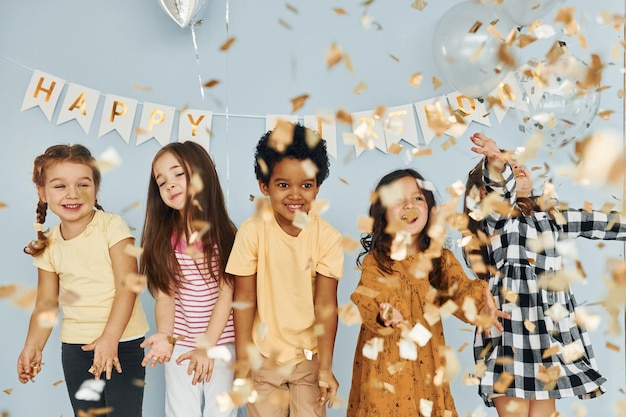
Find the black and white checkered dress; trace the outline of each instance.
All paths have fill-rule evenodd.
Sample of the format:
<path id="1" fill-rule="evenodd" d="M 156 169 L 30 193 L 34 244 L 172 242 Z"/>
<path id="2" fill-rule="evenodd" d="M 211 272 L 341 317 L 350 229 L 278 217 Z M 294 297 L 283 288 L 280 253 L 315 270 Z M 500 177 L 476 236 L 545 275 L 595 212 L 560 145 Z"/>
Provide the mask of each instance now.
<path id="1" fill-rule="evenodd" d="M 568 210 L 561 212 L 567 222 L 561 225 L 546 212 L 534 212 L 529 216 L 508 217 L 494 212 L 483 222 L 485 230 L 491 237 L 490 253 L 492 265 L 496 265 L 499 275 L 490 277 L 490 287 L 498 307 L 511 315 L 511 320 L 502 320 L 504 332 L 492 328 L 490 338 L 478 333 L 475 338 L 474 353 L 477 363 L 484 362 L 486 371 L 480 382 L 479 393 L 487 406 L 493 406 L 492 395 L 499 395 L 536 400 L 577 396 L 584 399 L 598 396 L 605 392 L 603 385 L 607 380 L 599 374 L 587 331 L 576 324 L 574 314 L 577 303 L 568 285 L 563 289 L 549 290 L 537 281 L 543 277 L 548 279 L 561 269 L 563 260 L 556 245 L 545 245 L 546 237 L 556 240 L 580 237 L 592 239 L 609 239 L 626 240 L 626 219 L 618 213 L 588 212 L 581 210 Z M 500 177 L 494 179 L 487 169 L 483 169 L 487 191 L 500 193 L 512 206 L 515 202 L 515 175 L 507 163 Z M 546 368 L 557 366 L 561 376 L 553 388 L 536 378 L 541 365 Z M 582 349 L 582 357 L 573 361 L 562 355 L 565 346 Z M 504 372 L 512 375 L 513 380 L 505 390 L 495 384 Z M 565 308 L 557 317 L 546 312 L 557 303 Z M 556 345 L 559 351 L 542 359 L 543 352 Z M 517 299 L 503 297 L 507 289 L 518 295 Z M 544 249 L 535 249 L 538 241 L 544 242 Z"/>

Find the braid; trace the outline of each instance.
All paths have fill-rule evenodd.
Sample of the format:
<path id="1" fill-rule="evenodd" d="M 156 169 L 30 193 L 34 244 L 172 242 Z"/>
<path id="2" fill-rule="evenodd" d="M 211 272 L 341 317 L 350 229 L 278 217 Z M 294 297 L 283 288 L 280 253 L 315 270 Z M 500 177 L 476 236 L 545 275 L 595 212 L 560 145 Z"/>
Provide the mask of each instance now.
<path id="1" fill-rule="evenodd" d="M 39 200 L 37 206 L 36 213 L 36 217 L 37 221 L 35 227 L 37 234 L 37 239 L 29 242 L 27 246 L 23 249 L 25 253 L 30 255 L 36 257 L 42 253 L 45 249 L 48 246 L 49 242 L 47 234 L 48 230 L 44 231 L 43 226 L 46 218 L 48 205 L 46 202 Z"/>
<path id="2" fill-rule="evenodd" d="M 95 208 L 104 212 L 105 211 L 102 206 L 98 203 L 97 199 L 96 198 L 94 206 Z"/>

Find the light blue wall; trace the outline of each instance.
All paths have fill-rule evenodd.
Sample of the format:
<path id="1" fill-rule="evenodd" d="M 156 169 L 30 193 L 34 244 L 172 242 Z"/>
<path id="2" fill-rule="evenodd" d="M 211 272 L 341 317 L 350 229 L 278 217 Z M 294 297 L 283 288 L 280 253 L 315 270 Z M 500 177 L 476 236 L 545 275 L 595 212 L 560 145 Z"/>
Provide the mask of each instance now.
<path id="1" fill-rule="evenodd" d="M 97 138 L 102 98 L 91 131 L 86 135 L 75 121 L 56 126 L 56 112 L 50 123 L 37 108 L 19 112 L 33 70 L 37 69 L 72 82 L 108 93 L 176 107 L 202 108 L 215 112 L 211 148 L 227 197 L 230 214 L 237 224 L 254 212 L 248 195 L 259 195 L 252 168 L 254 144 L 265 129 L 265 114 L 290 114 L 292 98 L 305 93 L 311 96 L 298 115 L 313 114 L 319 109 L 358 111 L 412 103 L 453 91 L 447 84 L 435 91 L 430 78 L 437 75 L 431 51 L 431 35 L 442 13 L 457 1 L 431 0 L 423 12 L 410 7 L 411 1 L 378 1 L 366 8 L 359 2 L 325 0 L 289 2 L 298 12 L 288 9 L 284 1 L 209 0 L 202 26 L 196 29 L 200 65 L 196 61 L 190 28 L 180 29 L 160 7 L 157 0 L 59 1 L 0 1 L 0 135 L 3 143 L 0 155 L 0 171 L 3 184 L 0 201 L 7 206 L 0 211 L 0 251 L 4 268 L 0 284 L 19 283 L 25 290 L 36 286 L 36 270 L 21 248 L 34 236 L 36 194 L 30 178 L 33 157 L 55 143 L 83 143 L 97 155 L 112 145 L 121 155 L 124 164 L 104 176 L 99 200 L 107 210 L 122 214 L 140 237 L 150 161 L 160 145 L 153 139 L 136 147 L 134 134 L 128 145 L 115 132 Z M 0 390 L 13 389 L 11 394 L 0 393 L 0 409 L 12 417 L 72 415 L 64 385 L 52 386 L 62 375 L 57 331 L 52 334 L 44 354 L 45 365 L 35 384 L 19 385 L 14 366 L 25 336 L 30 312 L 13 305 L 10 299 L 0 299 L 1 333 Z M 318 198 L 330 200 L 331 208 L 324 216 L 344 234 L 359 239 L 356 217 L 367 213 L 369 192 L 380 177 L 388 171 L 405 165 L 401 157 L 374 150 L 355 158 L 354 151 L 340 140 L 347 127 L 339 126 L 339 158 L 332 160 L 331 173 Z M 623 15 L 624 2 L 609 0 L 572 0 L 562 5 L 576 7 L 576 17 L 590 46 L 583 51 L 574 38 L 564 38 L 575 55 L 586 58 L 597 52 L 607 65 L 604 74 L 601 108 L 615 111 L 609 121 L 596 119 L 590 129 L 613 129 L 623 138 L 623 104 L 617 95 L 622 86 L 623 55 L 613 58 L 610 51 L 623 37 L 622 30 L 599 25 L 595 19 L 602 10 Z M 591 333 L 601 372 L 609 378 L 609 394 L 594 402 L 559 401 L 559 411 L 571 416 L 574 403 L 587 407 L 589 416 L 605 415 L 623 395 L 618 392 L 625 387 L 624 336 L 610 338 L 603 327 Z M 414 159 L 409 165 L 419 170 L 438 187 L 441 200 L 448 200 L 444 189 L 464 176 L 475 163 L 465 133 L 450 150 L 441 149 L 442 138 L 432 141 L 433 156 Z M 595 242 L 579 242 L 580 258 L 588 275 L 588 285 L 575 288 L 579 300 L 606 319 L 606 313 L 595 305 L 604 295 L 605 258 L 624 258 L 624 243 L 611 242 L 601 250 Z M 561 199 L 579 207 L 587 199 L 599 207 L 606 201 L 622 201 L 623 189 L 587 189 L 559 176 L 554 168 L 552 175 Z M 339 326 L 334 367 L 340 383 L 340 395 L 347 400 L 357 327 Z M 482 130 L 508 148 L 524 144 L 512 111 L 500 125 L 491 115 L 492 128 L 472 124 L 468 132 Z M 163 415 L 163 377 L 161 369 L 148 371 L 144 415 L 158 417 Z M 457 377 L 452 387 L 459 414 L 464 415 L 483 406 L 474 387 L 463 386 Z M 355 252 L 346 258 L 346 273 L 339 286 L 339 304 L 347 303 L 360 275 L 354 268 Z M 455 349 L 472 340 L 468 327 L 451 318 L 445 322 L 448 344 Z M 325 65 L 324 54 L 334 41 L 352 58 L 354 74 L 341 64 L 329 71 Z M 532 162 L 539 167 L 544 159 L 553 167 L 568 163 L 574 151 L 569 147 Z M 220 80 L 202 102 L 197 75 Z M 523 51 L 523 59 L 543 54 L 554 41 L 555 37 Z M 471 348 L 458 354 L 464 371 L 472 368 Z M 421 71 L 425 78 L 418 90 L 407 85 L 408 77 Z M 360 24 L 363 13 L 372 16 L 378 24 L 367 30 Z M 153 303 L 149 295 L 141 295 L 152 324 Z M 228 36 L 237 40 L 228 53 L 218 51 Z M 352 93 L 359 81 L 369 86 L 362 94 Z M 607 340 L 621 347 L 620 353 L 605 348 Z M 149 93 L 132 88 L 133 83 L 153 88 Z M 331 416 L 345 415 L 345 408 L 330 411 Z M 335 14 L 333 7 L 345 8 L 347 15 Z M 554 11 L 543 20 L 552 22 Z M 141 207 L 126 210 L 138 201 Z M 291 30 L 278 22 L 288 22 Z M 56 222 L 50 215 L 48 226 Z"/>

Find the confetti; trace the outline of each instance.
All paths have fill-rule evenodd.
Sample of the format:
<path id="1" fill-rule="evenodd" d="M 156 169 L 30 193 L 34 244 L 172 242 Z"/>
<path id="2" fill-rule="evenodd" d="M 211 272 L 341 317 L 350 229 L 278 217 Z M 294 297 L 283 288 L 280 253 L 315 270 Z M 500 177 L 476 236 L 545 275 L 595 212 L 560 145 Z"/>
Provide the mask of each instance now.
<path id="1" fill-rule="evenodd" d="M 127 288 L 134 293 L 139 294 L 143 292 L 146 287 L 147 283 L 147 276 L 131 272 L 127 274 L 124 278 L 123 282 L 123 286 Z"/>
<path id="2" fill-rule="evenodd" d="M 0 298 L 6 298 L 10 297 L 15 294 L 18 288 L 19 287 L 15 284 L 7 284 L 9 285 L 4 285 L 0 286 Z"/>
<path id="3" fill-rule="evenodd" d="M 417 359 L 418 355 L 417 346 L 412 340 L 405 338 L 401 338 L 398 344 L 399 350 L 399 354 L 400 358 L 413 361 Z"/>
<path id="4" fill-rule="evenodd" d="M 302 95 L 295 97 L 291 99 L 292 107 L 292 113 L 303 107 L 306 102 L 306 101 L 310 96 L 307 94 L 302 94 Z"/>
<path id="5" fill-rule="evenodd" d="M 545 349 L 543 353 L 542 354 L 542 359 L 544 359 L 557 354 L 558 353 L 560 349 L 559 345 L 555 344 L 549 348 Z"/>
<path id="6" fill-rule="evenodd" d="M 359 324 L 362 322 L 360 314 L 356 306 L 352 303 L 348 303 L 338 307 L 338 315 L 342 323 L 349 326 L 355 324 Z"/>
<path id="7" fill-rule="evenodd" d="M 410 86 L 414 88 L 418 88 L 421 84 L 423 80 L 423 74 L 420 72 L 416 73 L 415 73 L 410 76 L 408 82 Z"/>
<path id="8" fill-rule="evenodd" d="M 220 51 L 228 51 L 235 41 L 237 39 L 234 37 L 232 37 L 228 39 L 219 47 Z"/>
<path id="9" fill-rule="evenodd" d="M 567 345 L 563 346 L 562 353 L 563 359 L 567 362 L 573 362 L 581 358 L 584 354 L 583 349 L 578 343 L 574 342 Z"/>
<path id="10" fill-rule="evenodd" d="M 101 380 L 90 379 L 83 382 L 75 394 L 75 398 L 79 400 L 90 401 L 99 401 L 103 390 L 105 385 L 105 380 L 101 379 Z"/>
<path id="11" fill-rule="evenodd" d="M 326 64 L 329 69 L 333 67 L 341 61 L 342 57 L 342 52 L 339 46 L 335 43 L 333 43 L 330 47 L 326 53 Z"/>
<path id="12" fill-rule="evenodd" d="M 108 147 L 105 151 L 101 153 L 97 159 L 97 164 L 101 172 L 105 173 L 121 165 L 122 162 L 121 157 L 117 151 L 114 147 Z"/>
<path id="13" fill-rule="evenodd" d="M 203 84 L 204 87 L 207 88 L 212 88 L 219 84 L 220 82 L 219 80 L 215 79 L 211 79 Z"/>
<path id="14" fill-rule="evenodd" d="M 417 323 L 411 330 L 407 336 L 421 347 L 425 346 L 432 337 L 432 333 L 424 326 L 420 323 Z"/>
<path id="15" fill-rule="evenodd" d="M 139 258 L 141 256 L 143 252 L 143 248 L 135 246 L 132 244 L 127 244 L 124 249 L 125 254 L 135 258 Z"/>
<path id="16" fill-rule="evenodd" d="M 11 395 L 13 391 L 13 388 L 9 388 L 2 391 L 4 392 L 4 393 L 8 395 Z"/>
<path id="17" fill-rule="evenodd" d="M 343 236 L 342 239 L 342 248 L 348 252 L 353 252 L 357 250 L 359 246 L 359 242 L 356 240 L 348 236 Z"/>
<path id="18" fill-rule="evenodd" d="M 300 210 L 296 210 L 294 214 L 294 217 L 292 223 L 293 226 L 303 230 L 307 227 L 310 222 L 310 219 L 308 215 L 304 212 Z"/>
<path id="19" fill-rule="evenodd" d="M 359 95 L 363 92 L 368 88 L 367 84 L 364 82 L 359 82 L 355 87 L 353 90 L 353 93 Z"/>
<path id="20" fill-rule="evenodd" d="M 134 81 L 131 85 L 132 88 L 139 91 L 144 92 L 149 92 L 153 90 L 153 88 L 148 86 L 143 86 L 135 82 Z"/>
<path id="21" fill-rule="evenodd" d="M 363 356 L 369 359 L 373 360 L 377 360 L 378 356 L 378 353 L 383 351 L 384 339 L 379 337 L 374 337 L 365 343 L 362 349 Z"/>
<path id="22" fill-rule="evenodd" d="M 374 221 L 372 217 L 360 215 L 358 218 L 357 223 L 357 229 L 367 234 L 371 234 Z"/>
<path id="23" fill-rule="evenodd" d="M 424 417 L 431 417 L 433 408 L 433 402 L 430 400 L 424 398 L 420 398 L 419 403 L 419 405 L 420 415 Z"/>
<path id="24" fill-rule="evenodd" d="M 53 385 L 55 387 L 56 387 L 63 383 L 64 381 L 62 380 L 58 380 L 54 382 Z"/>
<path id="25" fill-rule="evenodd" d="M 493 388 L 495 392 L 500 393 L 505 393 L 509 386 L 510 386 L 514 379 L 514 375 L 505 371 L 500 374 L 500 375 L 499 379 L 494 383 Z"/>

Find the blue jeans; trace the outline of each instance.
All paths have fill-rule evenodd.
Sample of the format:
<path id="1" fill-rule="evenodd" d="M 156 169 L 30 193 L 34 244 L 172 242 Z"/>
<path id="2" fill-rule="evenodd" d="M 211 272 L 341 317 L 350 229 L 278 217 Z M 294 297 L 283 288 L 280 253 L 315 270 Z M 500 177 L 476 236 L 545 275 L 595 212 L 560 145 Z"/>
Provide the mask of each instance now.
<path id="1" fill-rule="evenodd" d="M 144 351 L 140 346 L 144 338 L 118 343 L 118 355 L 123 372 L 119 374 L 113 368 L 111 380 L 106 380 L 104 374 L 100 377 L 106 382 L 99 401 L 89 401 L 76 399 L 75 395 L 83 382 L 95 378 L 88 371 L 93 362 L 93 351 L 82 351 L 82 344 L 62 344 L 62 364 L 66 383 L 71 402 L 75 415 L 81 410 L 97 409 L 107 407 L 112 407 L 111 417 L 141 417 L 144 388 L 145 370 L 141 365 L 144 355 Z"/>

